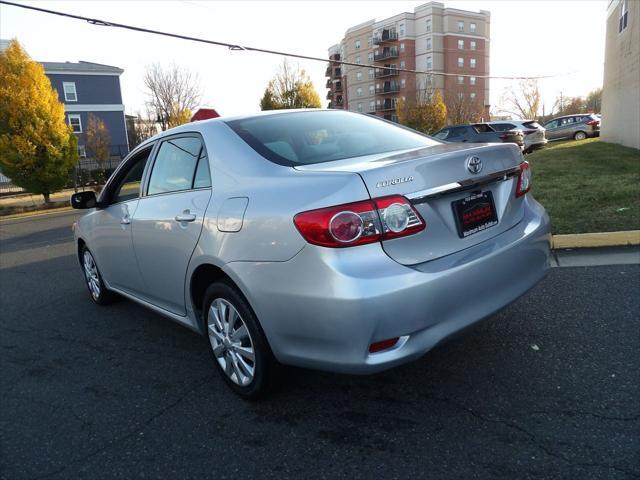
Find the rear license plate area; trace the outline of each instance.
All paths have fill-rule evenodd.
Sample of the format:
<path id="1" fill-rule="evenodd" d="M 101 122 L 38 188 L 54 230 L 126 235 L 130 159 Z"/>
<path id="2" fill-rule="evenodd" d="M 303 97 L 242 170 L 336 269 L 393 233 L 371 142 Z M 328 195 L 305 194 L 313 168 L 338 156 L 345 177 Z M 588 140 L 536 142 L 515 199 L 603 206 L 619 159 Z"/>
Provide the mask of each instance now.
<path id="1" fill-rule="evenodd" d="M 452 202 L 452 207 L 459 237 L 464 238 L 474 234 L 485 230 L 498 224 L 498 219 L 491 190 L 485 192 L 477 192 L 463 199 Z"/>

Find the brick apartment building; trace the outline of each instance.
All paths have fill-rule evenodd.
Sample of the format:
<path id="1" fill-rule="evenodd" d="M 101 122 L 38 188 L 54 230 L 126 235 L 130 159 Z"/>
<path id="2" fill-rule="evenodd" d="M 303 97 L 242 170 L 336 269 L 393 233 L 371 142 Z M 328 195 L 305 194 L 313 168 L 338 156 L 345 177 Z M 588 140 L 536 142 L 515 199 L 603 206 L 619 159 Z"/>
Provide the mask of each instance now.
<path id="1" fill-rule="evenodd" d="M 447 102 L 468 102 L 475 105 L 489 118 L 489 80 L 482 77 L 489 74 L 490 30 L 490 12 L 482 10 L 474 12 L 445 7 L 442 3 L 430 2 L 415 8 L 413 12 L 404 12 L 380 21 L 371 20 L 349 28 L 341 42 L 329 48 L 329 60 L 341 60 L 363 65 L 362 67 L 329 63 L 326 71 L 329 107 L 376 114 L 390 120 L 397 121 L 395 107 L 398 99 L 403 98 L 408 103 L 439 89 Z M 426 74 L 417 74 L 399 71 L 404 68 L 430 72 Z"/>

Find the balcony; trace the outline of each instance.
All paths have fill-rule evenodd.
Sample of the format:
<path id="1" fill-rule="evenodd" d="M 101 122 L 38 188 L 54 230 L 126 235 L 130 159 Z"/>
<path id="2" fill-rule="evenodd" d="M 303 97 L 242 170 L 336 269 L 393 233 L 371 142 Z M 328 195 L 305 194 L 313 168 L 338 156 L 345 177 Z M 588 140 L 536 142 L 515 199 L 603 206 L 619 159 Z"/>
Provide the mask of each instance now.
<path id="1" fill-rule="evenodd" d="M 395 99 L 393 100 L 388 100 L 380 104 L 376 104 L 376 111 L 394 111 L 396 108 L 396 101 Z"/>
<path id="2" fill-rule="evenodd" d="M 343 90 L 342 84 L 341 82 L 337 82 L 334 84 L 333 91 L 336 92 L 342 92 Z"/>
<path id="3" fill-rule="evenodd" d="M 340 55 L 341 54 L 334 54 L 329 56 L 330 60 L 340 61 L 341 60 Z"/>
<path id="4" fill-rule="evenodd" d="M 330 77 L 332 73 L 332 66 L 333 65 L 329 64 L 326 69 L 325 71 L 325 75 L 326 77 Z"/>
<path id="5" fill-rule="evenodd" d="M 336 100 L 335 104 L 335 108 L 342 108 L 344 104 L 343 100 L 341 96 L 339 96 Z"/>
<path id="6" fill-rule="evenodd" d="M 326 83 L 325 87 L 327 88 L 331 88 L 333 87 L 333 83 L 331 79 L 329 78 Z M 328 74 L 324 76 L 329 76 Z"/>
<path id="7" fill-rule="evenodd" d="M 392 83 L 386 82 L 383 86 L 379 87 L 376 87 L 375 92 L 376 94 L 380 94 L 382 95 L 391 93 L 395 93 L 400 91 L 400 85 L 396 83 Z"/>
<path id="8" fill-rule="evenodd" d="M 382 52 L 375 54 L 374 55 L 374 61 L 381 61 L 392 58 L 397 58 L 399 54 L 398 48 L 394 47 L 392 48 L 385 48 Z"/>
<path id="9" fill-rule="evenodd" d="M 335 68 L 333 72 L 333 76 L 334 78 L 338 78 L 342 76 L 342 73 L 341 68 Z"/>
<path id="10" fill-rule="evenodd" d="M 374 73 L 374 77 L 377 78 L 381 78 L 399 75 L 399 70 L 396 68 L 391 67 L 393 68 L 384 68 L 376 69 Z"/>
<path id="11" fill-rule="evenodd" d="M 333 97 L 333 92 L 330 90 L 329 90 L 326 96 L 326 99 L 331 100 Z"/>
<path id="12" fill-rule="evenodd" d="M 381 34 L 373 37 L 373 44 L 378 45 L 387 42 L 393 42 L 398 40 L 398 36 L 397 31 L 394 30 L 384 29 Z"/>

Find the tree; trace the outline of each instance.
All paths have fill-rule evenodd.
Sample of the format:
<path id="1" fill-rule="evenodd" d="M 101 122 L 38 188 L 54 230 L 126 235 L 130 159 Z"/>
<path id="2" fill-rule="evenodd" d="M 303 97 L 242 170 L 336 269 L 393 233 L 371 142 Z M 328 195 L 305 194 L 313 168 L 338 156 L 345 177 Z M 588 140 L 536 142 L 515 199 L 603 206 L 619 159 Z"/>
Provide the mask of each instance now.
<path id="1" fill-rule="evenodd" d="M 315 89 L 313 83 L 305 70 L 298 67 L 293 68 L 285 58 L 274 78 L 269 83 L 260 102 L 261 110 L 289 109 L 306 108 L 321 108 L 320 96 Z"/>
<path id="2" fill-rule="evenodd" d="M 190 112 L 195 109 L 201 99 L 201 91 L 197 77 L 187 70 L 173 64 L 166 68 L 156 63 L 147 68 L 144 78 L 144 83 L 149 95 L 148 106 L 155 116 L 163 131 L 169 128 L 188 122 L 191 116 Z"/>
<path id="3" fill-rule="evenodd" d="M 601 87 L 591 91 L 587 96 L 585 102 L 585 106 L 587 111 L 595 113 L 599 113 L 601 110 L 602 89 Z"/>
<path id="4" fill-rule="evenodd" d="M 477 98 L 473 99 L 468 92 L 461 90 L 451 91 L 445 93 L 445 102 L 449 124 L 459 124 L 474 123 L 482 120 L 484 113 L 483 107 L 481 103 Z"/>
<path id="5" fill-rule="evenodd" d="M 557 111 L 556 116 L 569 115 L 573 114 L 582 113 L 586 110 L 585 101 L 580 97 L 568 97 L 561 95 L 556 99 L 554 106 L 554 110 Z"/>
<path id="6" fill-rule="evenodd" d="M 4 51 L 0 52 L 0 167 L 3 173 L 12 179 L 13 183 L 32 193 L 43 195 L 45 203 L 49 204 L 50 194 L 62 188 L 68 180 L 71 171 L 78 161 L 77 140 L 70 127 L 65 123 L 64 108 L 44 71 L 43 66 L 32 60 L 16 40 L 12 40 Z"/>
<path id="7" fill-rule="evenodd" d="M 536 119 L 542 104 L 542 99 L 537 79 L 527 79 L 519 82 L 517 89 L 510 87 L 505 91 L 501 100 L 502 107 L 500 108 L 500 112 L 516 116 L 523 120 L 532 119 Z"/>
<path id="8" fill-rule="evenodd" d="M 396 112 L 400 123 L 416 130 L 429 134 L 435 133 L 446 125 L 447 117 L 447 108 L 444 102 L 440 91 L 436 90 L 435 92 L 427 95 L 422 95 L 418 94 L 418 98 L 415 104 L 410 104 L 402 98 L 396 103 Z"/>
<path id="9" fill-rule="evenodd" d="M 106 181 L 106 173 L 104 163 L 110 158 L 110 148 L 111 136 L 104 122 L 99 118 L 92 114 L 89 114 L 86 132 L 85 148 L 90 156 L 96 160 L 102 171 L 102 181 Z"/>

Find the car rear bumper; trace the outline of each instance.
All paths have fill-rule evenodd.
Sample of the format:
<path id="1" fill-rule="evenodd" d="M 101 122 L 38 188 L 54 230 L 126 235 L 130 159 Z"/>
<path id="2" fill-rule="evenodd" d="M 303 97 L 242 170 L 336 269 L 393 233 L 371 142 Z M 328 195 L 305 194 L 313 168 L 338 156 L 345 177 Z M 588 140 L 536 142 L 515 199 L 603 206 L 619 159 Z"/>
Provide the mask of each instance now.
<path id="1" fill-rule="evenodd" d="M 235 262 L 227 264 L 226 271 L 239 284 L 255 311 L 277 359 L 285 364 L 356 374 L 373 373 L 418 358 L 447 337 L 488 316 L 517 299 L 545 276 L 549 263 L 550 228 L 548 216 L 537 202 L 527 194 L 524 219 L 511 229 L 487 241 L 451 255 L 410 267 L 399 264 L 386 255 L 378 243 L 345 249 L 330 249 L 308 245 L 294 258 L 286 262 Z M 397 345 L 389 350 L 373 354 L 368 351 L 372 342 L 401 336 Z"/>

